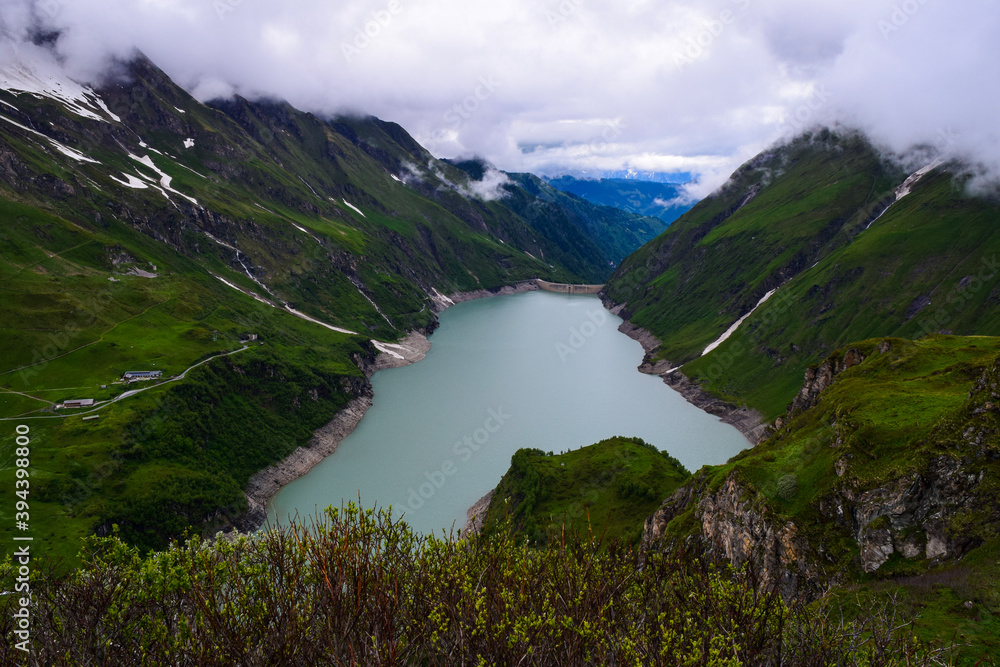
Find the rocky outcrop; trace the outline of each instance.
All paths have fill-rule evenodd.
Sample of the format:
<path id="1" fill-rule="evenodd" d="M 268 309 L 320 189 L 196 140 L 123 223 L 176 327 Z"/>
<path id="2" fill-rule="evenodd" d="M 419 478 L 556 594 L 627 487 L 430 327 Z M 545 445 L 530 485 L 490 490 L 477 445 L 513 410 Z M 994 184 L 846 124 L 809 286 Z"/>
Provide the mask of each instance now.
<path id="1" fill-rule="evenodd" d="M 684 485 L 645 522 L 643 544 L 648 548 L 655 548 L 663 538 L 668 524 L 675 518 L 692 509 L 701 534 L 696 539 L 699 549 L 712 560 L 727 560 L 737 567 L 751 561 L 765 584 L 774 584 L 786 599 L 797 597 L 821 578 L 814 551 L 794 522 L 777 519 L 754 490 L 741 482 L 736 474 L 731 474 L 717 491 L 709 492 L 704 480 Z"/>
<path id="2" fill-rule="evenodd" d="M 835 543 L 838 536 L 848 537 L 856 543 L 858 552 L 857 567 L 865 573 L 874 573 L 895 554 L 907 559 L 935 562 L 959 558 L 979 542 L 975 535 L 953 529 L 969 508 L 984 501 L 978 492 L 985 473 L 973 469 L 969 462 L 941 457 L 931 462 L 924 471 L 901 477 L 869 490 L 846 484 L 818 502 L 819 516 L 830 527 L 822 532 L 821 540 Z M 765 582 L 775 583 L 784 597 L 810 597 L 824 587 L 841 581 L 845 572 L 829 567 L 844 554 L 830 554 L 830 545 L 808 539 L 796 522 L 776 515 L 754 488 L 741 481 L 737 473 L 731 473 L 718 490 L 710 491 L 704 482 L 688 483 L 667 500 L 645 523 L 644 544 L 653 549 L 663 541 L 668 523 L 685 512 L 692 511 L 698 528 L 698 548 L 711 558 L 727 560 L 738 566 L 751 560 Z"/>
<path id="3" fill-rule="evenodd" d="M 865 361 L 865 355 L 858 349 L 850 348 L 840 357 L 830 357 L 817 366 L 808 368 L 805 373 L 803 385 L 790 406 L 788 413 L 788 418 L 794 417 L 815 405 L 821 393 L 832 384 L 837 375 Z"/>
<path id="4" fill-rule="evenodd" d="M 978 377 L 961 410 L 951 418 L 942 421 L 928 438 L 946 452 L 929 460 L 920 469 L 866 490 L 849 477 L 850 463 L 836 466 L 837 474 L 846 478 L 833 494 L 819 501 L 821 517 L 845 528 L 859 545 L 862 570 L 875 573 L 894 553 L 908 559 L 926 559 L 934 562 L 961 557 L 1000 524 L 1000 514 L 995 491 L 984 483 L 992 465 L 1000 458 L 1000 362 L 999 358 Z M 882 343 L 878 351 L 888 351 Z"/>
<path id="5" fill-rule="evenodd" d="M 966 508 L 978 502 L 978 488 L 984 477 L 983 471 L 976 471 L 972 462 L 942 456 L 931 461 L 923 471 L 898 478 L 872 489 L 865 490 L 849 482 L 818 503 L 822 518 L 845 528 L 860 548 L 860 568 L 867 573 L 875 572 L 895 553 L 909 559 L 938 560 L 961 557 L 976 541 L 967 534 L 958 535 L 949 529 Z"/>
<path id="6" fill-rule="evenodd" d="M 775 512 L 771 503 L 736 468 L 717 489 L 710 488 L 708 473 L 701 473 L 666 500 L 645 523 L 644 544 L 647 548 L 665 548 L 681 539 L 686 547 L 738 564 L 749 561 L 786 596 L 810 597 L 825 586 L 841 582 L 850 570 L 874 574 L 894 556 L 931 565 L 960 558 L 1000 529 L 1000 492 L 986 480 L 996 475 L 1000 452 L 1000 357 L 978 377 L 961 409 L 941 421 L 913 449 L 921 451 L 895 475 L 890 468 L 881 480 L 873 480 L 871 467 L 861 478 L 852 474 L 857 451 L 846 445 L 838 424 L 833 424 L 837 435 L 822 447 L 845 448 L 829 472 L 839 480 L 814 501 L 808 514 L 812 525 L 818 520 L 822 530 Z M 841 372 L 865 362 L 861 351 L 853 348 L 832 357 L 807 372 L 801 392 L 789 410 L 789 423 L 796 413 L 815 408 L 825 390 Z M 680 523 L 688 527 L 671 536 L 667 525 L 686 514 L 691 516 Z M 878 354 L 892 351 L 891 341 L 883 341 L 875 349 Z M 879 451 L 864 452 L 876 461 Z"/>
<path id="7" fill-rule="evenodd" d="M 472 506 L 467 511 L 467 521 L 462 530 L 462 535 L 473 535 L 478 533 L 482 528 L 485 522 L 489 506 L 495 493 L 495 489 L 491 489 L 488 493 L 481 498 Z"/>

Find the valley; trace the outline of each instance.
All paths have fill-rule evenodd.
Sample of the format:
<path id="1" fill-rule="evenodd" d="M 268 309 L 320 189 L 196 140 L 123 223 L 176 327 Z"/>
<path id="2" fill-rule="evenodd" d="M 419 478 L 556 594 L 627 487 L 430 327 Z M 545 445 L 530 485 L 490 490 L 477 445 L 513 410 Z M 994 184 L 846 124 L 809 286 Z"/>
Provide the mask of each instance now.
<path id="1" fill-rule="evenodd" d="M 30 542 L 41 607 L 32 607 L 50 664 L 94 664 L 111 636 L 138 655 L 183 656 L 191 664 L 266 664 L 226 639 L 279 622 L 316 661 L 380 650 L 425 664 L 473 664 L 484 655 L 526 662 L 533 652 L 577 651 L 569 664 L 616 661 L 746 664 L 778 664 L 787 649 L 796 664 L 983 664 L 997 658 L 1000 455 L 1000 197 L 978 166 L 926 145 L 900 156 L 859 130 L 840 125 L 802 128 L 746 161 L 716 190 L 688 208 L 681 185 L 618 179 L 588 181 L 503 171 L 482 156 L 439 159 L 398 124 L 366 115 L 310 112 L 265 95 L 197 99 L 138 51 L 93 87 L 76 82 L 38 38 L 0 68 L 0 427 L 29 457 L 5 448 L 0 475 L 28 486 L 0 511 L 0 540 Z M 61 629 L 85 615 L 90 639 L 69 641 Z M 15 633 L 14 598 L 5 587 L 3 631 Z M 20 566 L 5 552 L 0 573 L 12 581 Z M 301 664 L 279 645 L 274 664 Z M 88 615 L 76 604 L 91 597 L 103 606 Z"/>

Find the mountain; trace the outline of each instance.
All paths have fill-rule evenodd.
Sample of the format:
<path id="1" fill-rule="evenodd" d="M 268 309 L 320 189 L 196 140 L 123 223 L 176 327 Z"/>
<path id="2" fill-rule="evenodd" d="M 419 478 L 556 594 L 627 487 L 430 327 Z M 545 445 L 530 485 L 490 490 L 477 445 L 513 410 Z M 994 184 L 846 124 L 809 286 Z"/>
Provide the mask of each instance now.
<path id="1" fill-rule="evenodd" d="M 727 184 L 675 221 L 667 231 L 629 257 L 606 285 L 605 300 L 628 320 L 621 329 L 640 340 L 649 353 L 640 370 L 659 375 L 695 403 L 739 425 L 757 444 L 721 466 L 706 466 L 675 491 L 645 523 L 645 547 L 747 566 L 789 598 L 819 599 L 850 617 L 890 596 L 894 610 L 917 618 L 915 629 L 921 639 L 966 645 L 955 656 L 959 664 L 973 664 L 1000 651 L 993 625 L 1000 593 L 995 587 L 1000 518 L 997 514 L 998 389 L 1000 290 L 996 282 L 1000 244 L 1000 201 L 993 192 L 969 192 L 970 168 L 938 159 L 930 149 L 919 163 L 906 167 L 879 152 L 861 133 L 819 129 L 763 152 L 734 173 Z"/>
<path id="2" fill-rule="evenodd" d="M 551 186 L 561 191 L 576 195 L 592 203 L 619 208 L 625 211 L 658 218 L 667 224 L 671 223 L 694 205 L 686 201 L 681 184 L 663 183 L 626 179 L 579 179 L 565 175 L 548 181 Z"/>
<path id="3" fill-rule="evenodd" d="M 599 180 L 603 179 L 635 181 L 681 185 L 695 180 L 695 174 L 688 172 L 662 172 L 640 171 L 631 169 L 594 172 L 586 170 L 561 170 L 552 176 L 546 175 L 547 179 L 563 177 L 564 176 L 584 180 Z"/>
<path id="4" fill-rule="evenodd" d="M 968 172 L 959 164 L 941 164 L 929 156 L 919 169 L 906 169 L 885 158 L 860 134 L 822 130 L 768 150 L 741 167 L 724 187 L 674 222 L 665 233 L 626 259 L 607 285 L 606 296 L 634 326 L 648 331 L 652 362 L 661 362 L 660 369 L 682 366 L 682 373 L 715 395 L 754 408 L 771 420 L 783 414 L 798 390 L 806 368 L 849 342 L 881 336 L 916 338 L 932 333 L 1000 335 L 1000 290 L 997 285 L 1000 206 L 995 198 L 967 194 Z"/>
<path id="5" fill-rule="evenodd" d="M 315 430 L 371 392 L 365 374 L 384 345 L 411 330 L 432 330 L 439 293 L 498 288 L 525 279 L 599 283 L 611 272 L 607 251 L 590 230 L 621 223 L 622 214 L 579 202 L 589 225 L 579 224 L 512 181 L 486 182 L 430 155 L 398 125 L 373 118 L 317 117 L 279 101 L 232 99 L 200 104 L 143 56 L 119 66 L 104 85 L 93 89 L 70 80 L 44 47 L 23 48 L 20 60 L 0 67 L 0 280 L 4 342 L 0 363 L 0 417 L 29 423 L 32 441 L 32 528 L 53 536 L 44 548 L 72 558 L 79 537 L 116 526 L 131 543 L 154 548 L 189 529 L 225 527 L 247 507 L 242 491 L 253 474 L 308 442 Z M 176 380 L 151 390 L 121 380 L 129 371 L 157 371 Z M 86 416 L 55 406 L 76 399 L 112 402 Z"/>
<path id="6" fill-rule="evenodd" d="M 720 466 L 705 467 L 670 496 L 644 524 L 647 547 L 668 550 L 682 545 L 687 553 L 742 564 L 750 562 L 787 597 L 833 600 L 846 605 L 872 605 L 889 594 L 898 613 L 915 617 L 918 634 L 929 641 L 963 643 L 959 664 L 971 664 L 1000 650 L 992 619 L 997 614 L 1000 536 L 1000 337 L 932 335 L 917 341 L 886 337 L 853 343 L 809 368 L 798 394 L 770 438 Z"/>
<path id="7" fill-rule="evenodd" d="M 449 161 L 478 182 L 505 177 L 507 182 L 501 185 L 507 195 L 503 201 L 523 218 L 537 225 L 547 224 L 561 230 L 576 227 L 584 236 L 593 239 L 595 248 L 591 251 L 599 254 L 607 266 L 615 266 L 627 256 L 662 232 L 667 226 L 660 220 L 635 211 L 629 212 L 617 206 L 588 201 L 564 192 L 537 176 L 526 173 L 502 173 L 481 159 Z"/>

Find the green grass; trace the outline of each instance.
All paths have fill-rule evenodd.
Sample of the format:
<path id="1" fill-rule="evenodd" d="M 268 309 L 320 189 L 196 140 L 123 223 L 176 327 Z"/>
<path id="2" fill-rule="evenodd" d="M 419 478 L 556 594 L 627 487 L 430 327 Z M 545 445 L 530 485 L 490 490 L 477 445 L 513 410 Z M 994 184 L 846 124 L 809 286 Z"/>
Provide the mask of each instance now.
<path id="1" fill-rule="evenodd" d="M 904 572 L 895 578 L 849 585 L 836 590 L 824 604 L 849 618 L 855 618 L 871 609 L 880 600 L 893 599 L 896 612 L 902 617 L 915 617 L 915 633 L 925 642 L 941 645 L 956 645 L 954 664 L 963 667 L 996 663 L 1000 657 L 1000 572 L 1000 541 L 993 539 L 972 552 L 962 563 L 943 566 L 928 572 Z"/>
<path id="2" fill-rule="evenodd" d="M 626 304 L 628 319 L 654 333 L 663 343 L 656 356 L 684 366 L 684 372 L 714 394 L 761 411 L 768 420 L 781 415 L 799 387 L 804 368 L 850 342 L 886 335 L 915 339 L 934 332 L 1000 335 L 1000 313 L 995 296 L 1000 254 L 996 201 L 968 196 L 963 189 L 964 180 L 940 169 L 926 176 L 911 193 L 866 230 L 878 204 L 907 174 L 882 162 L 875 151 L 860 137 L 824 135 L 803 138 L 739 169 L 728 186 L 681 217 L 665 233 L 630 257 L 607 285 L 610 297 Z M 774 297 L 755 311 L 727 341 L 702 358 L 704 348 L 756 304 L 761 295 L 777 287 Z M 758 193 L 742 208 L 735 210 L 756 187 Z M 930 302 L 921 310 L 918 297 Z"/>
<path id="3" fill-rule="evenodd" d="M 844 456 L 850 458 L 849 479 L 867 488 L 920 469 L 931 457 L 950 450 L 931 437 L 932 430 L 949 417 L 958 413 L 966 402 L 973 383 L 1000 352 L 999 338 L 935 336 L 919 340 L 889 339 L 893 350 L 880 354 L 874 349 L 882 339 L 874 339 L 851 345 L 868 356 L 864 363 L 839 374 L 836 380 L 822 395 L 819 404 L 788 423 L 767 441 L 740 454 L 726 465 L 707 468 L 716 486 L 734 470 L 751 483 L 779 513 L 795 518 L 841 481 L 833 471 L 833 463 Z M 799 477 L 799 492 L 792 498 L 780 498 L 776 487 L 781 478 L 789 474 Z M 842 357 L 844 349 L 833 354 Z"/>
<path id="4" fill-rule="evenodd" d="M 690 475 L 675 459 L 637 438 L 616 437 L 576 450 L 557 455 L 546 454 L 538 450 L 523 449 L 514 454 L 511 466 L 498 485 L 488 511 L 485 531 L 495 530 L 509 520 L 518 534 L 535 543 L 558 538 L 565 531 L 587 536 L 636 542 L 640 539 L 643 520 Z"/>
<path id="5" fill-rule="evenodd" d="M 862 607 L 895 591 L 900 597 L 900 611 L 918 614 L 917 631 L 922 638 L 940 643 L 969 643 L 958 664 L 974 664 L 984 651 L 995 660 L 1000 654 L 995 632 L 1000 614 L 1000 519 L 995 510 L 1000 500 L 1000 444 L 994 402 L 1000 338 L 935 335 L 915 341 L 897 338 L 868 340 L 849 345 L 867 357 L 861 364 L 839 373 L 814 406 L 786 422 L 771 438 L 720 466 L 704 467 L 691 481 L 699 496 L 719 490 L 727 479 L 738 481 L 749 504 L 776 526 L 794 522 L 798 533 L 821 558 L 814 563 L 820 572 L 845 582 L 834 592 L 837 605 Z M 872 574 L 862 573 L 854 534 L 835 521 L 832 502 L 845 503 L 845 513 L 861 494 L 926 477 L 930 464 L 941 459 L 962 462 L 962 475 L 981 480 L 967 506 L 948 506 L 948 535 L 967 539 L 970 551 L 959 561 L 930 562 L 921 555 L 909 560 L 896 553 Z M 666 534 L 680 540 L 702 531 L 693 502 L 670 522 Z M 847 347 L 833 352 L 832 360 L 842 359 Z M 919 525 L 912 529 L 919 543 L 924 531 Z M 880 353 L 877 346 L 887 341 L 892 349 Z M 959 498 L 943 497 L 944 503 L 964 502 Z M 877 520 L 890 527 L 887 517 Z M 893 540 L 904 538 L 893 531 Z"/>

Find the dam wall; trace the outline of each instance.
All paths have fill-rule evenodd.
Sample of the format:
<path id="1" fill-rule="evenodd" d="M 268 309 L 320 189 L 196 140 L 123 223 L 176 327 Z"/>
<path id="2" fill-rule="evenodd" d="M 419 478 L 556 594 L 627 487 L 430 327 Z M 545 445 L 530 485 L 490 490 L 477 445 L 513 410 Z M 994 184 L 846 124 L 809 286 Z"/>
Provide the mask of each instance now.
<path id="1" fill-rule="evenodd" d="M 576 285 L 560 283 L 554 283 L 538 279 L 536 282 L 539 289 L 544 291 L 568 294 L 599 294 L 603 289 L 605 285 Z"/>

